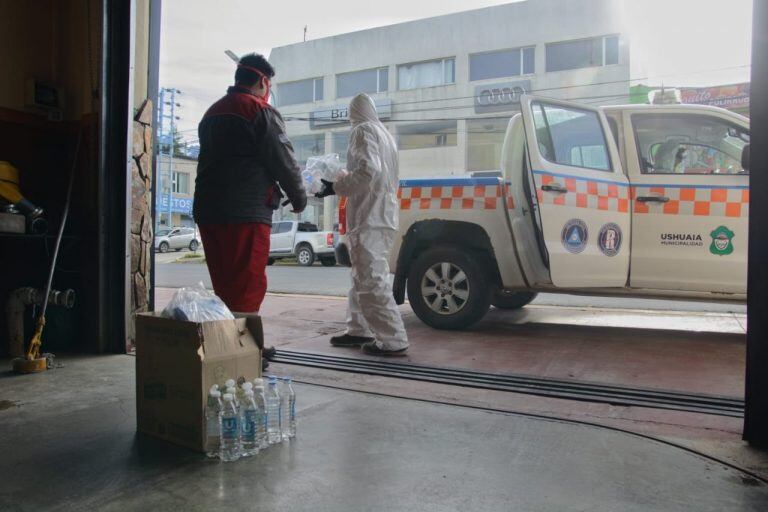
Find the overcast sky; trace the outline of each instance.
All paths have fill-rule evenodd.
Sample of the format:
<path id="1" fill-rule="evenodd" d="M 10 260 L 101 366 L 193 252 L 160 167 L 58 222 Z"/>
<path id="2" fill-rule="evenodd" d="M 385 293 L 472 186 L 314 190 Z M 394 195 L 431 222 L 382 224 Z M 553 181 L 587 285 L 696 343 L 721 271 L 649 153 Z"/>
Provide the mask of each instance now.
<path id="1" fill-rule="evenodd" d="M 163 0 L 160 75 L 160 86 L 182 89 L 179 127 L 188 138 L 196 138 L 196 125 L 207 107 L 225 92 L 227 86 L 231 84 L 234 65 L 223 52 L 228 48 L 239 55 L 254 51 L 268 55 L 271 48 L 302 41 L 304 25 L 308 25 L 308 38 L 312 39 L 427 17 L 501 4 L 506 2 L 478 0 L 389 0 L 385 3 L 342 0 L 282 0 L 278 1 L 236 0 Z M 624 4 L 624 13 L 631 42 L 631 79 L 651 77 L 643 83 L 673 85 L 715 85 L 749 80 L 749 69 L 742 67 L 750 63 L 751 15 L 752 0 L 613 0 Z"/>

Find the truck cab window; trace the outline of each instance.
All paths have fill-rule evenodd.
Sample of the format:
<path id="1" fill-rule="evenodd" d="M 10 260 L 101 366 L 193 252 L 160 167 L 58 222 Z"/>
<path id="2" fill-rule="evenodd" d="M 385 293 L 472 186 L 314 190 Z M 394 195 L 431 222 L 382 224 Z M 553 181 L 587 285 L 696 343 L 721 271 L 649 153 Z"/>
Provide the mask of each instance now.
<path id="1" fill-rule="evenodd" d="M 749 143 L 749 132 L 716 117 L 691 114 L 672 115 L 636 114 L 631 117 L 637 143 L 641 169 L 644 174 L 747 174 L 741 164 L 741 154 L 745 145 Z"/>
<path id="2" fill-rule="evenodd" d="M 537 103 L 532 105 L 533 115 L 538 146 L 542 157 L 549 161 L 562 165 L 606 171 L 611 171 L 611 167 L 604 132 L 598 116 L 595 112 L 575 109 L 570 107 Z"/>

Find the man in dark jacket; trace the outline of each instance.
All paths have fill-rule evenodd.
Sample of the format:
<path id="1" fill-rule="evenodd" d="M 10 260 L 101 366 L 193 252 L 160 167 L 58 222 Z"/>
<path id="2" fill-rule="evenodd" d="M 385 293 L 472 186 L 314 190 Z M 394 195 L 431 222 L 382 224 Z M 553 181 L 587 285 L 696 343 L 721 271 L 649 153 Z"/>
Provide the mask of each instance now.
<path id="1" fill-rule="evenodd" d="M 265 268 L 268 260 L 272 214 L 280 205 L 284 189 L 295 213 L 303 211 L 307 200 L 298 165 L 281 116 L 268 102 L 274 69 L 262 55 L 250 54 L 240 58 L 235 75 L 235 85 L 229 88 L 226 95 L 209 108 L 199 125 L 200 149 L 194 200 L 194 217 L 199 226 L 214 291 L 234 313 L 247 317 L 258 312 L 266 293 L 267 285 Z"/>

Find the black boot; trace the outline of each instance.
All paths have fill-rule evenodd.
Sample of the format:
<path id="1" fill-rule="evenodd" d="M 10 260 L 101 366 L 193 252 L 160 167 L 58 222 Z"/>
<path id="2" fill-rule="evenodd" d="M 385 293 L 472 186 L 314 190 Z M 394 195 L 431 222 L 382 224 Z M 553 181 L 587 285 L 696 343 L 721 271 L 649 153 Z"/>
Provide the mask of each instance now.
<path id="1" fill-rule="evenodd" d="M 330 341 L 331 345 L 339 347 L 356 347 L 361 346 L 365 343 L 374 341 L 374 338 L 368 337 L 354 336 L 347 334 L 343 334 L 343 335 L 331 337 Z"/>

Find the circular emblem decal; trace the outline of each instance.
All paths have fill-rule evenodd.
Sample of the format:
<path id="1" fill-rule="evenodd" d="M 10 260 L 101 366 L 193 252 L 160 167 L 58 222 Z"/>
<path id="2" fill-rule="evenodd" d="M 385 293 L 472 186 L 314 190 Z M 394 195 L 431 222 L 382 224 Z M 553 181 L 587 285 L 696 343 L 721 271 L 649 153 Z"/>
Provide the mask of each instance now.
<path id="1" fill-rule="evenodd" d="M 586 247 L 588 236 L 587 226 L 584 221 L 577 219 L 570 219 L 564 226 L 561 235 L 561 239 L 564 246 L 567 251 L 574 254 L 581 253 Z"/>
<path id="2" fill-rule="evenodd" d="M 601 227 L 598 236 L 598 245 L 602 253 L 607 256 L 612 257 L 618 254 L 620 250 L 622 241 L 622 233 L 620 227 L 614 223 L 607 223 Z"/>

